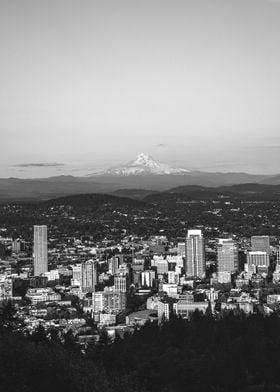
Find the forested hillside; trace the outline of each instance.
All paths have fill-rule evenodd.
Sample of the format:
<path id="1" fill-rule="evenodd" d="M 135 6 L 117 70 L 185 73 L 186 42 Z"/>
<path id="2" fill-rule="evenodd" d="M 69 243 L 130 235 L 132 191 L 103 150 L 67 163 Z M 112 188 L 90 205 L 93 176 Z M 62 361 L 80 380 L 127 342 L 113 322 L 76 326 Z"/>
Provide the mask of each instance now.
<path id="1" fill-rule="evenodd" d="M 210 315 L 204 316 L 195 312 L 189 321 L 175 318 L 160 326 L 148 324 L 131 335 L 125 335 L 124 339 L 118 338 L 112 344 L 104 332 L 100 342 L 90 346 L 82 354 L 69 333 L 65 335 L 63 344 L 54 333 L 48 333 L 40 328 L 31 336 L 25 336 L 13 331 L 13 324 L 3 322 L 3 315 L 0 325 L 0 390 L 7 392 L 67 391 L 74 392 L 131 392 L 135 391 L 144 392 L 203 392 L 208 391 L 231 392 L 276 392 L 280 390 L 280 318 L 275 314 L 267 318 L 257 314 L 249 316 L 228 314 L 216 320 Z"/>

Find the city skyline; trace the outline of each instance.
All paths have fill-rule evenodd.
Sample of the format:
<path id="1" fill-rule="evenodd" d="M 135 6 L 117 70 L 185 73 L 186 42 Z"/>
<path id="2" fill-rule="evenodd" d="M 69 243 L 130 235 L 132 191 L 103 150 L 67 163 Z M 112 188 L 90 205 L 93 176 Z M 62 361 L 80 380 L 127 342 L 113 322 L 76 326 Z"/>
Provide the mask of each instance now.
<path id="1" fill-rule="evenodd" d="M 256 185 L 237 185 L 242 191 L 238 197 L 224 188 L 218 193 L 208 188 L 202 197 L 195 197 L 200 187 L 192 186 L 192 195 L 174 191 L 158 193 L 152 192 L 143 200 L 125 198 L 121 195 L 89 194 L 74 195 L 28 202 L 18 198 L 0 204 L 1 223 L 0 232 L 0 360 L 1 366 L 0 391 L 54 391 L 63 390 L 79 392 L 103 391 L 174 392 L 190 391 L 203 392 L 209 389 L 230 392 L 276 391 L 280 384 L 278 368 L 280 329 L 280 232 L 279 219 L 280 213 L 279 192 L 271 195 L 271 188 L 265 186 L 266 194 L 254 192 Z M 32 181 L 28 181 L 33 192 Z"/>
<path id="2" fill-rule="evenodd" d="M 106 168 L 132 160 L 140 151 L 151 155 L 156 159 L 176 167 L 184 167 L 190 170 L 223 171 L 239 171 L 264 174 L 279 174 L 280 122 L 278 107 L 280 78 L 279 71 L 280 1 L 263 0 L 227 1 L 157 1 L 141 2 L 131 1 L 77 2 L 64 0 L 43 2 L 31 0 L 24 1 L 2 2 L 0 19 L 2 58 L 0 105 L 1 111 L 0 129 L 2 150 L 0 177 L 42 177 L 63 174 L 84 175 L 95 169 Z"/>

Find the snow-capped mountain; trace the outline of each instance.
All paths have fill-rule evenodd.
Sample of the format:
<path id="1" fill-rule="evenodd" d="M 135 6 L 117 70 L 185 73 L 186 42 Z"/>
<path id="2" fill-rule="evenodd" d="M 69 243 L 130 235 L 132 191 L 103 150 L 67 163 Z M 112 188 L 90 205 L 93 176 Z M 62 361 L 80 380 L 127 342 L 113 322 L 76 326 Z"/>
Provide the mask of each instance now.
<path id="1" fill-rule="evenodd" d="M 125 165 L 118 167 L 114 167 L 109 169 L 105 172 L 99 173 L 98 174 L 114 175 L 119 176 L 144 175 L 172 175 L 170 174 L 177 175 L 183 175 L 190 172 L 189 170 L 181 168 L 173 168 L 167 164 L 161 163 L 155 160 L 150 156 L 143 153 L 140 153 L 135 160 Z"/>

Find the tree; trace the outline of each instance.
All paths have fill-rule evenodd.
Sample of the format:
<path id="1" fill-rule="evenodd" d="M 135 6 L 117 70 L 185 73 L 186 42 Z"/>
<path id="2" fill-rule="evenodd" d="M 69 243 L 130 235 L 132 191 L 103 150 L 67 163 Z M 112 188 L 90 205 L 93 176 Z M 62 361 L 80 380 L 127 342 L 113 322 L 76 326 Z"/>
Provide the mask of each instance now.
<path id="1" fill-rule="evenodd" d="M 39 342 L 43 342 L 47 340 L 47 335 L 44 327 L 40 324 L 36 329 L 34 332 L 30 337 L 31 340 L 37 343 Z"/>
<path id="2" fill-rule="evenodd" d="M 18 319 L 17 315 L 16 310 L 11 300 L 6 301 L 2 302 L 0 310 L 0 330 L 3 329 L 7 329 L 11 330 L 15 329 L 21 325 L 21 323 Z"/>

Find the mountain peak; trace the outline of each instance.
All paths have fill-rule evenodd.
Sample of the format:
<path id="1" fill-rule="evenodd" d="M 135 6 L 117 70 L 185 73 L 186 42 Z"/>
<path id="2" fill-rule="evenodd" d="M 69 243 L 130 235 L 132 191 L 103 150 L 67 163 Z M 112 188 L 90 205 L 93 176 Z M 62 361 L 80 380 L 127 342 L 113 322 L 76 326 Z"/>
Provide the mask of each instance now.
<path id="1" fill-rule="evenodd" d="M 155 160 L 150 156 L 144 153 L 141 153 L 137 155 L 136 159 L 132 161 L 125 165 L 119 167 L 115 167 L 111 168 L 104 173 L 99 173 L 101 174 L 114 175 L 119 176 L 142 175 L 169 175 L 171 174 L 182 175 L 190 172 L 186 169 L 178 168 L 173 168 L 167 164 L 161 163 Z"/>
<path id="2" fill-rule="evenodd" d="M 167 166 L 167 165 L 160 163 L 155 160 L 150 156 L 143 153 L 140 153 L 136 158 L 136 159 L 129 164 L 130 166 L 135 167 L 143 167 L 156 170 L 156 169 L 160 170 L 163 169 L 163 165 L 164 165 L 166 170 Z"/>
<path id="3" fill-rule="evenodd" d="M 146 154 L 142 153 L 138 154 L 136 158 L 133 162 L 133 163 L 142 164 L 146 164 L 150 162 L 150 161 L 154 161 L 154 159 L 150 156 Z"/>

